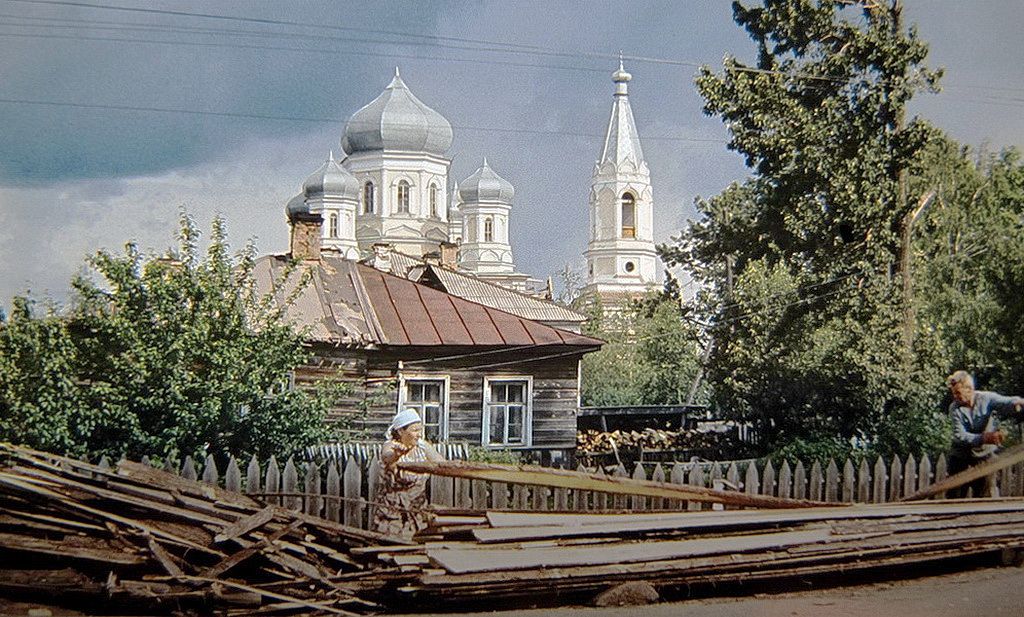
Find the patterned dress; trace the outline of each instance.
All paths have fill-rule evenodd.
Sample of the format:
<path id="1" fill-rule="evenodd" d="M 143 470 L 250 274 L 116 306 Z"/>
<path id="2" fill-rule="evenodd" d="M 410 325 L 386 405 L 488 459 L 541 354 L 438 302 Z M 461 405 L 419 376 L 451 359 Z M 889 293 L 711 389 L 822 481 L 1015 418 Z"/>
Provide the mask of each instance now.
<path id="1" fill-rule="evenodd" d="M 430 475 L 414 473 L 399 470 L 397 462 L 423 462 L 428 460 L 425 448 L 421 443 L 403 455 L 393 465 L 386 465 L 381 461 L 373 529 L 381 533 L 408 539 L 427 525 L 427 515 L 425 511 L 427 504 L 426 485 Z"/>

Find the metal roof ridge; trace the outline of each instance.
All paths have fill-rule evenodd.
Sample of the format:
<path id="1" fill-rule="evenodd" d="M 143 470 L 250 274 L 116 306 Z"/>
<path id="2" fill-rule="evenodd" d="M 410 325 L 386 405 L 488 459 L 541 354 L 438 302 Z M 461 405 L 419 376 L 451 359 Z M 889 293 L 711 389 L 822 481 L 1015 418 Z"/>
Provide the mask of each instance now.
<path id="1" fill-rule="evenodd" d="M 349 277 L 352 282 L 358 300 L 372 332 L 377 343 L 382 344 L 386 344 L 387 340 L 381 325 L 379 319 L 366 291 L 358 267 L 350 267 L 348 273 Z"/>

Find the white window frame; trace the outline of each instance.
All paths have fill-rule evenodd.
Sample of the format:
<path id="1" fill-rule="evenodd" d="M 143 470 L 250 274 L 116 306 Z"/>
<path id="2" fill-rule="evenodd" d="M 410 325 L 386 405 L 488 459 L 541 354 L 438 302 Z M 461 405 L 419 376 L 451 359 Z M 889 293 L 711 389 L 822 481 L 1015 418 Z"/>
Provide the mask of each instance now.
<path id="1" fill-rule="evenodd" d="M 449 436 L 449 416 L 450 394 L 450 376 L 446 374 L 438 374 L 416 373 L 414 374 L 404 374 L 400 375 L 400 379 L 397 411 L 405 410 L 407 394 L 407 383 L 412 382 L 435 381 L 443 382 L 442 389 L 442 408 L 438 439 L 445 442 Z"/>
<path id="2" fill-rule="evenodd" d="M 481 442 L 482 447 L 496 449 L 526 449 L 532 447 L 533 393 L 533 375 L 495 375 L 483 377 L 483 396 Z M 491 384 L 503 382 L 526 382 L 524 425 L 523 430 L 524 440 L 522 444 L 511 444 L 505 443 L 495 444 L 489 443 L 490 427 Z"/>

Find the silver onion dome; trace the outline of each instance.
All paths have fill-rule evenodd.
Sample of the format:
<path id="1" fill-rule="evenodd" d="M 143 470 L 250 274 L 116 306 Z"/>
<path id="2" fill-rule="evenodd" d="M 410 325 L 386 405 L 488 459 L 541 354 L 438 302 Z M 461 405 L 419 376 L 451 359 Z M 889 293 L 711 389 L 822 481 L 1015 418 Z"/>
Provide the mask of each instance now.
<path id="1" fill-rule="evenodd" d="M 360 189 L 359 181 L 347 170 L 334 160 L 332 151 L 327 161 L 308 177 L 303 184 L 303 191 L 306 197 L 310 197 L 318 195 L 327 195 L 358 200 Z"/>
<path id="2" fill-rule="evenodd" d="M 305 197 L 304 193 L 299 193 L 288 201 L 286 207 L 286 213 L 289 221 L 294 220 L 296 217 L 301 216 L 309 215 L 309 208 L 305 201 Z"/>
<path id="3" fill-rule="evenodd" d="M 495 202 L 511 204 L 514 196 L 514 187 L 510 182 L 500 176 L 490 168 L 485 157 L 482 166 L 471 175 L 459 184 L 459 196 L 464 203 Z"/>
<path id="4" fill-rule="evenodd" d="M 453 137 L 451 125 L 443 116 L 423 103 L 413 95 L 401 78 L 396 67 L 395 76 L 385 90 L 375 99 L 352 115 L 347 122 L 340 143 L 344 152 L 350 155 L 358 152 L 388 150 L 423 152 L 443 156 L 451 146 Z"/>

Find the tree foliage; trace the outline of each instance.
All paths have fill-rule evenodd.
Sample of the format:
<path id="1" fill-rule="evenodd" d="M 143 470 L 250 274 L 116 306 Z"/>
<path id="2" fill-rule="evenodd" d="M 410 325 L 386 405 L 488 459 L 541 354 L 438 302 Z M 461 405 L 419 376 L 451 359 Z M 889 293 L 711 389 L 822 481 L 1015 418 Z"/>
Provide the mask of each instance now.
<path id="1" fill-rule="evenodd" d="M 75 298 L 65 315 L 50 307 L 37 314 L 30 299 L 16 298 L 11 316 L 0 328 L 0 439 L 73 454 L 177 457 L 200 452 L 246 454 L 288 454 L 326 438 L 325 409 L 343 386 L 333 382 L 314 389 L 290 389 L 289 373 L 308 358 L 300 335 L 284 318 L 283 310 L 257 293 L 253 275 L 255 249 L 251 245 L 235 256 L 230 253 L 222 220 L 215 220 L 205 256 L 198 248 L 199 234 L 193 222 L 183 214 L 177 254 L 157 259 L 147 258 L 131 243 L 120 256 L 102 250 L 88 261 L 103 283 L 79 276 L 73 283 Z"/>
<path id="2" fill-rule="evenodd" d="M 699 361 L 702 350 L 698 329 L 689 321 L 679 302 L 678 291 L 670 286 L 668 292 L 655 294 L 617 310 L 605 311 L 600 305 L 591 307 L 592 316 L 588 323 L 587 333 L 607 341 L 600 351 L 586 355 L 582 362 L 581 394 L 584 406 L 669 405 L 686 403 L 699 368 Z M 706 402 L 705 391 L 700 389 L 694 403 Z"/>
<path id="3" fill-rule="evenodd" d="M 923 396 L 935 383 L 930 366 L 921 365 L 903 342 L 905 306 L 899 278 L 903 221 L 917 197 L 910 194 L 909 172 L 937 132 L 922 120 L 905 120 L 907 103 L 916 92 L 934 87 L 939 75 L 923 65 L 928 50 L 913 28 L 904 28 L 899 3 L 833 0 L 767 0 L 759 7 L 733 3 L 734 17 L 755 42 L 757 57 L 752 65 L 729 55 L 721 75 L 705 67 L 696 79 L 708 114 L 721 117 L 731 132 L 729 147 L 743 155 L 753 175 L 696 206 L 704 218 L 694 224 L 664 254 L 669 263 L 685 265 L 703 286 L 697 305 L 716 343 L 707 368 L 721 409 L 755 421 L 773 448 L 801 439 L 807 443 L 861 438 L 893 449 L 934 449 L 942 439 L 941 430 Z M 918 430 L 904 431 L 908 417 Z"/>

